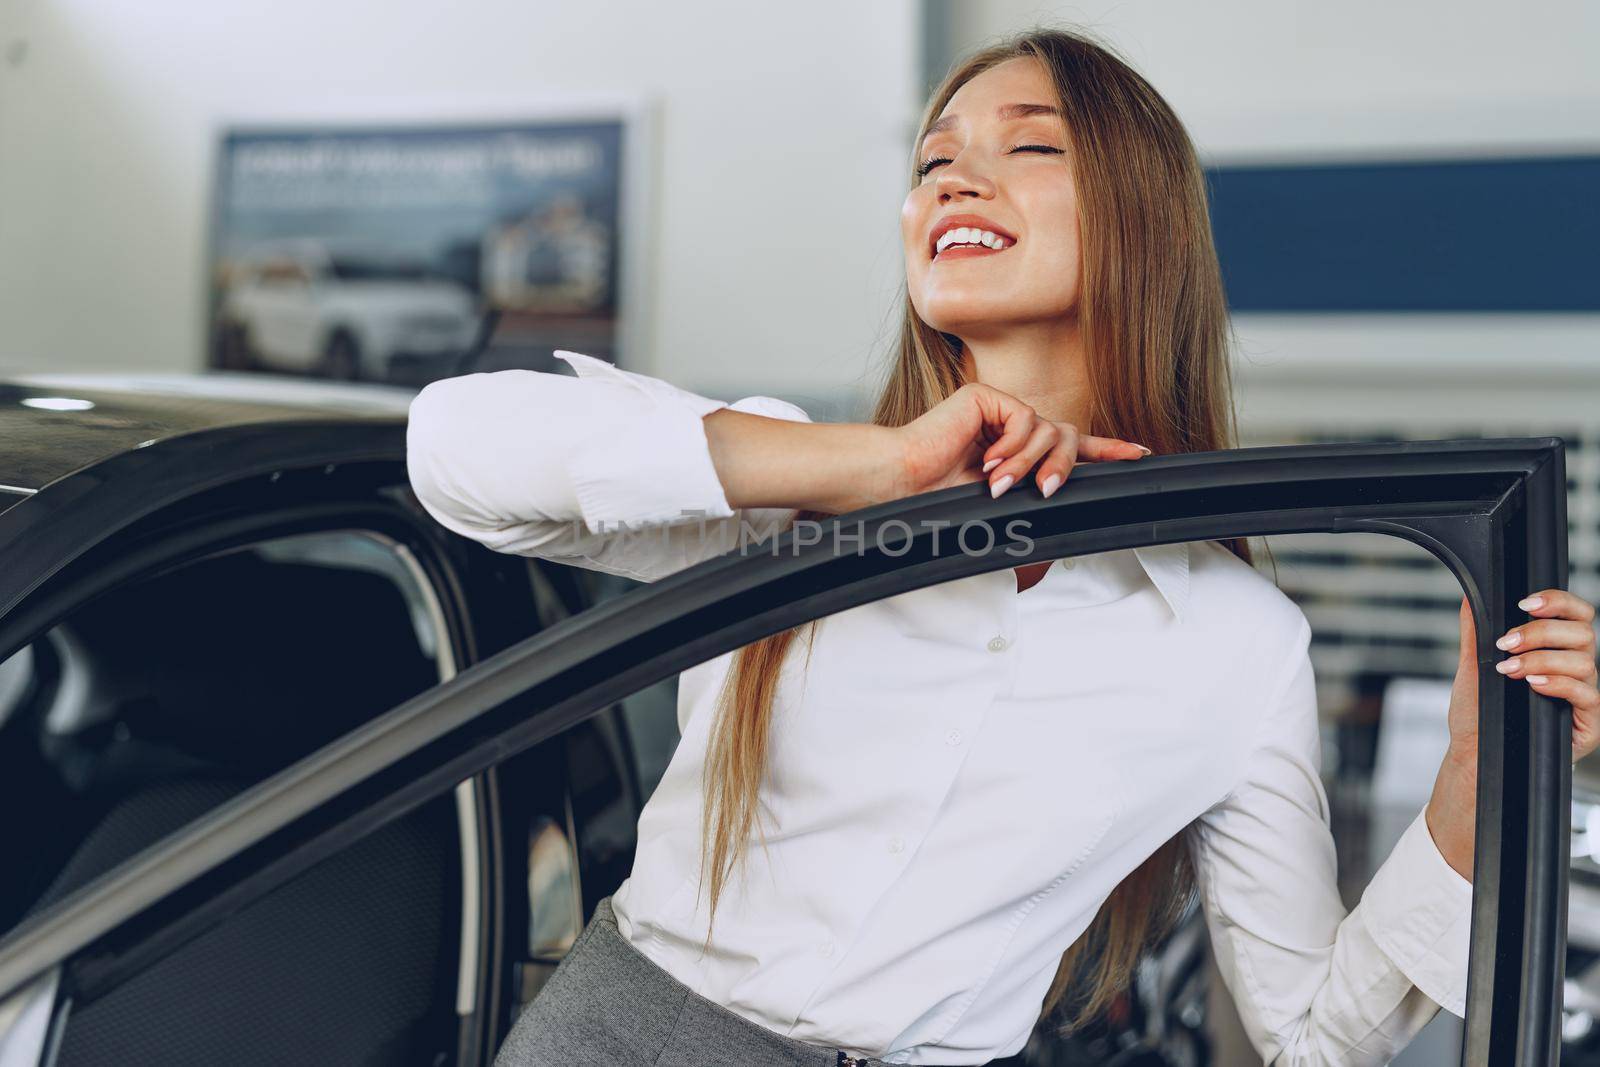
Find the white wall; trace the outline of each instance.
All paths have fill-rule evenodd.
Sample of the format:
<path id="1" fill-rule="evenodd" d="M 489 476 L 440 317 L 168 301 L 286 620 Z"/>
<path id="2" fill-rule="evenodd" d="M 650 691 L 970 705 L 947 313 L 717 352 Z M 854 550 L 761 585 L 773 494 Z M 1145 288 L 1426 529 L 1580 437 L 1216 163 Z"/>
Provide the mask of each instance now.
<path id="1" fill-rule="evenodd" d="M 957 53 L 1038 21 L 1087 29 L 1116 47 L 1177 110 L 1207 161 L 1352 156 L 1368 159 L 1499 154 L 1525 150 L 1600 151 L 1600 5 L 1590 0 L 1341 0 L 1335 4 L 1317 0 L 1098 0 L 1088 3 L 986 0 L 948 5 L 949 43 Z"/>
<path id="2" fill-rule="evenodd" d="M 214 133 L 225 120 L 459 114 L 481 106 L 501 117 L 559 94 L 639 94 L 655 101 L 658 124 L 652 205 L 656 220 L 635 366 L 711 392 L 736 391 L 755 381 L 774 392 L 830 392 L 859 378 L 885 331 L 902 273 L 898 229 L 917 79 L 918 25 L 915 0 L 832 0 L 777 6 L 706 0 L 678 3 L 481 1 L 445 5 L 372 0 L 231 0 L 227 3 L 99 0 L 3 0 L 0 4 L 0 369 L 193 369 L 202 365 L 206 228 Z"/>

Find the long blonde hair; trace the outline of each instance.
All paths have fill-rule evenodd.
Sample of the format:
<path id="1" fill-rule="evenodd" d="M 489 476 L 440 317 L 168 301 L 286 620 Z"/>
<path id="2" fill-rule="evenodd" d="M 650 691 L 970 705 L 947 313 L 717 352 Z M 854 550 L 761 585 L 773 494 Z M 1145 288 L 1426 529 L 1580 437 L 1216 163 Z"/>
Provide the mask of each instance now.
<path id="1" fill-rule="evenodd" d="M 1229 329 L 1222 281 L 1210 227 L 1204 177 L 1191 141 L 1174 112 L 1147 82 L 1103 45 L 1075 32 L 1034 28 L 976 52 L 954 66 L 927 103 L 915 144 L 962 84 L 1003 61 L 1029 56 L 1043 63 L 1055 86 L 1072 137 L 1071 160 L 1078 184 L 1082 269 L 1078 310 L 1090 385 L 1093 433 L 1147 443 L 1157 455 L 1233 448 L 1236 434 L 1228 356 Z M 800 629 L 795 627 L 740 648 L 720 693 L 705 764 L 701 882 L 709 881 L 713 924 L 717 900 L 736 859 L 743 862 L 767 765 L 769 725 L 780 667 Z M 1140 955 L 1182 915 L 1194 892 L 1194 872 L 1179 832 L 1117 885 L 1083 936 L 1065 950 L 1043 1005 L 1042 1018 L 1062 1007 L 1069 1031 L 1097 1017 L 1127 985 Z M 870 419 L 879 426 L 903 426 L 948 397 L 964 382 L 959 343 L 919 320 L 906 293 L 897 355 Z M 1249 564 L 1253 558 L 1246 539 L 1219 542 Z M 796 518 L 821 517 L 802 510 Z"/>

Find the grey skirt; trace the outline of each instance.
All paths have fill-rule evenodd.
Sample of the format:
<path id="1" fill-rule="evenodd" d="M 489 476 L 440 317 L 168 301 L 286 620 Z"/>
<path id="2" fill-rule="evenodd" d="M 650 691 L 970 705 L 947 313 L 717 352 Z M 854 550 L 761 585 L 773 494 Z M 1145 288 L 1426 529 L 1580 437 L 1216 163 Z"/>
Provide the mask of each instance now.
<path id="1" fill-rule="evenodd" d="M 724 1064 L 754 1067 L 890 1067 L 878 1058 L 852 1057 L 842 1049 L 799 1041 L 770 1030 L 693 991 L 633 946 L 619 931 L 609 896 L 600 900 L 593 916 L 551 977 L 517 1018 L 494 1062 L 494 1067 L 696 1067 Z"/>

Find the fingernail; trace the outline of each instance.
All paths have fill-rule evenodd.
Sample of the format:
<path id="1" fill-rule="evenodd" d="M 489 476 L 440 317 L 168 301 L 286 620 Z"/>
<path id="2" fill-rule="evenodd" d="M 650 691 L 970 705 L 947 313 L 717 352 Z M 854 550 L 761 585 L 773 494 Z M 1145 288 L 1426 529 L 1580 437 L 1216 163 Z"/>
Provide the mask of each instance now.
<path id="1" fill-rule="evenodd" d="M 1530 596 L 1518 602 L 1518 607 L 1526 611 L 1536 609 L 1544 605 L 1544 598 L 1541 596 Z"/>
<path id="2" fill-rule="evenodd" d="M 1045 479 L 1042 487 L 1043 496 L 1047 498 L 1060 486 L 1062 479 L 1060 474 L 1052 474 Z"/>
<path id="3" fill-rule="evenodd" d="M 982 473 L 987 473 L 1002 461 L 1003 457 L 997 457 L 991 459 L 984 464 L 982 468 Z"/>
<path id="4" fill-rule="evenodd" d="M 1509 649 L 1513 647 L 1521 642 L 1521 633 L 1513 632 L 1502 637 L 1496 641 L 1496 646 L 1502 650 Z"/>
<path id="5" fill-rule="evenodd" d="M 1549 680 L 1547 676 L 1541 675 L 1529 675 L 1524 679 L 1531 684 L 1539 685 L 1546 684 Z"/>
<path id="6" fill-rule="evenodd" d="M 994 482 L 991 488 L 991 494 L 992 498 L 997 498 L 1011 485 L 1014 480 L 1013 475 L 1006 475 Z"/>
<path id="7" fill-rule="evenodd" d="M 1520 665 L 1520 659 L 1516 658 L 1512 658 L 1495 664 L 1495 668 L 1502 673 L 1508 673 L 1517 669 Z"/>
<path id="8" fill-rule="evenodd" d="M 1138 448 L 1147 456 L 1152 454 L 1152 450 L 1145 446 L 1144 445 L 1135 443 Z"/>

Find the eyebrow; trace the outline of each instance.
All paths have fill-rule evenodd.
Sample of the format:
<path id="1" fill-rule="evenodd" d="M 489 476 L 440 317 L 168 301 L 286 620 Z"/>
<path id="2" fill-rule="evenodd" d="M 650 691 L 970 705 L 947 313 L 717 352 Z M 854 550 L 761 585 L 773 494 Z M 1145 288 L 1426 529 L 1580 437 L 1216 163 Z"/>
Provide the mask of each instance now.
<path id="1" fill-rule="evenodd" d="M 1051 105 L 1030 103 L 1015 103 L 1000 106 L 996 112 L 1001 120 L 1011 120 L 1040 115 L 1047 115 L 1062 118 L 1061 109 Z M 957 124 L 958 115 L 945 115 L 931 124 L 925 133 L 923 139 L 948 129 Z"/>

